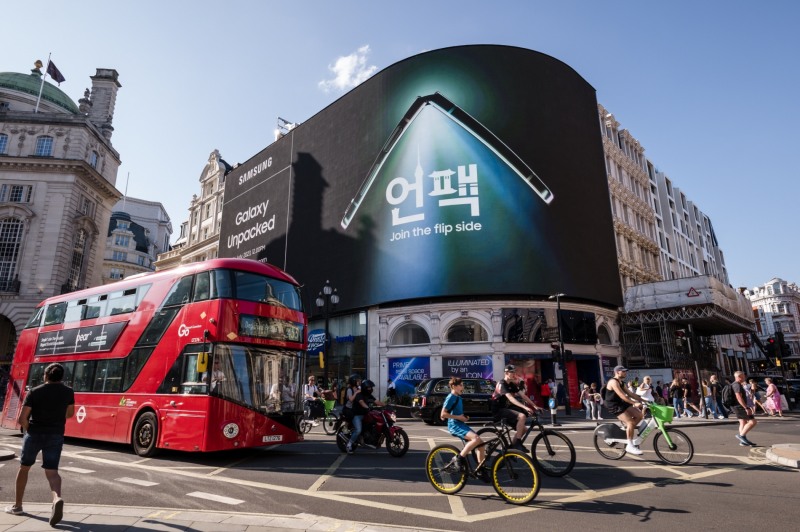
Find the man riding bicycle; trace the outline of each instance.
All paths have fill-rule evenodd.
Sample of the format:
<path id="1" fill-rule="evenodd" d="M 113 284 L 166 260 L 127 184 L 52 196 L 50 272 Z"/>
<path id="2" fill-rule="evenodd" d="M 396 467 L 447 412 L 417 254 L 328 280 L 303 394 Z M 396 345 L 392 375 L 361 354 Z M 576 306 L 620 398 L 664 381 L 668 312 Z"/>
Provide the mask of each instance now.
<path id="1" fill-rule="evenodd" d="M 494 415 L 496 420 L 504 419 L 510 425 L 516 427 L 516 432 L 513 438 L 512 447 L 526 452 L 521 440 L 524 434 L 527 416 L 544 409 L 537 406 L 520 388 L 518 384 L 519 378 L 516 373 L 516 366 L 507 364 L 504 371 L 504 379 L 497 383 L 495 394 L 496 398 Z"/>
<path id="2" fill-rule="evenodd" d="M 622 383 L 628 371 L 624 366 L 615 366 L 614 371 L 615 376 L 607 382 L 604 400 L 607 411 L 626 424 L 626 433 L 627 441 L 626 452 L 636 455 L 644 454 L 634 442 L 636 434 L 636 428 L 643 418 L 643 412 L 639 409 L 643 404 L 640 397 L 628 391 Z"/>

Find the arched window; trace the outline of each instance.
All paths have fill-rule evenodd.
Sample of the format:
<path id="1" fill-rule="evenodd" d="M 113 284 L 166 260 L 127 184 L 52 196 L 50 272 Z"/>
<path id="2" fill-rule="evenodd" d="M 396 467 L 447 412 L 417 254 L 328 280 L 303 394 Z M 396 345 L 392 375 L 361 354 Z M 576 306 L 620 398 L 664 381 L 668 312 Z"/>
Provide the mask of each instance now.
<path id="1" fill-rule="evenodd" d="M 403 325 L 395 331 L 389 345 L 404 345 L 427 344 L 431 342 L 428 334 L 423 327 L 414 323 L 408 323 Z"/>
<path id="2" fill-rule="evenodd" d="M 610 334 L 606 326 L 602 324 L 598 329 L 597 335 L 598 337 L 598 343 L 602 345 L 612 345 Z"/>
<path id="3" fill-rule="evenodd" d="M 7 147 L 8 143 L 8 136 L 5 134 L 0 134 L 0 154 L 6 154 Z"/>
<path id="4" fill-rule="evenodd" d="M 17 270 L 17 265 L 23 232 L 23 223 L 18 219 L 10 217 L 0 220 L 0 291 L 13 291 L 16 285 L 15 278 Z"/>
<path id="5" fill-rule="evenodd" d="M 445 336 L 447 342 L 484 342 L 489 340 L 487 331 L 478 323 L 472 320 L 463 319 L 455 322 L 449 327 Z"/>
<path id="6" fill-rule="evenodd" d="M 39 156 L 51 156 L 53 148 L 53 138 L 49 136 L 42 136 L 37 138 L 36 146 L 34 155 Z"/>

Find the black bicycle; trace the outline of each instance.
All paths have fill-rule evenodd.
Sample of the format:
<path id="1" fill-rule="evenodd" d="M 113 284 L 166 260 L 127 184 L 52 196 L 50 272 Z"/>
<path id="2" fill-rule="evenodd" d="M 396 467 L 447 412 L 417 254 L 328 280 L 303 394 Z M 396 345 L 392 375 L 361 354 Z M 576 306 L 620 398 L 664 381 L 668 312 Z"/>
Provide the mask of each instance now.
<path id="1" fill-rule="evenodd" d="M 536 414 L 534 412 L 529 427 L 520 440 L 523 444 L 535 427 L 540 432 L 534 438 L 530 448 L 530 456 L 544 474 L 553 477 L 563 477 L 571 472 L 576 462 L 576 452 L 572 443 L 565 435 L 557 431 L 544 427 Z M 511 447 L 511 432 L 515 428 L 508 425 L 505 419 L 501 419 L 499 424 L 493 423 L 489 426 L 478 430 L 477 434 L 484 440 L 501 437 L 507 447 Z"/>
<path id="2" fill-rule="evenodd" d="M 456 446 L 449 444 L 442 444 L 435 447 L 428 453 L 425 464 L 426 476 L 433 487 L 439 492 L 450 495 L 457 493 L 466 485 L 468 476 L 493 485 L 496 492 L 507 502 L 519 505 L 528 503 L 536 497 L 540 488 L 540 483 L 537 465 L 529 458 L 520 452 L 507 448 L 503 439 L 498 437 L 482 443 L 486 451 L 484 460 L 478 464 L 475 450 L 473 450 L 470 457 L 465 460 L 463 466 L 458 462 L 459 450 Z"/>

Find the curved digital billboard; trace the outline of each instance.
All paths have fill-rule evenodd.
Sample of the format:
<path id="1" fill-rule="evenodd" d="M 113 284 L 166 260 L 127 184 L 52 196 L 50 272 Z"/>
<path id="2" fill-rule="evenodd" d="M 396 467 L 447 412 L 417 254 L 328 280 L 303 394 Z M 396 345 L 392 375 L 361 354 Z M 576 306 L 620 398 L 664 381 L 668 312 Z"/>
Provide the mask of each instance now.
<path id="1" fill-rule="evenodd" d="M 281 266 L 315 292 L 329 279 L 339 290 L 342 308 L 358 308 L 390 302 L 456 296 L 540 296 L 560 292 L 570 296 L 619 307 L 621 293 L 595 90 L 569 66 L 551 57 L 521 48 L 481 45 L 449 48 L 417 55 L 389 67 L 346 94 L 227 175 L 219 256 L 252 258 Z"/>

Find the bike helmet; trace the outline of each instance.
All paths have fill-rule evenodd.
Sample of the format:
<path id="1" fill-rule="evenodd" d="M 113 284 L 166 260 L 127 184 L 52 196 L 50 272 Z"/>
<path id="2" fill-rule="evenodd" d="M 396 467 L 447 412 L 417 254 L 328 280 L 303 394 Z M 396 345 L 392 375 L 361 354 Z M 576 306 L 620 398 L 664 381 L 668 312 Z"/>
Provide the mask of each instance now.
<path id="1" fill-rule="evenodd" d="M 371 380 L 367 379 L 367 380 L 363 381 L 361 385 L 361 389 L 362 393 L 371 393 L 374 389 L 374 384 Z"/>

